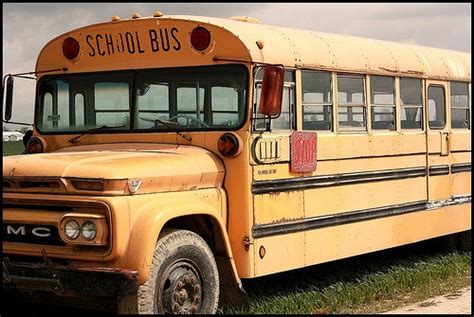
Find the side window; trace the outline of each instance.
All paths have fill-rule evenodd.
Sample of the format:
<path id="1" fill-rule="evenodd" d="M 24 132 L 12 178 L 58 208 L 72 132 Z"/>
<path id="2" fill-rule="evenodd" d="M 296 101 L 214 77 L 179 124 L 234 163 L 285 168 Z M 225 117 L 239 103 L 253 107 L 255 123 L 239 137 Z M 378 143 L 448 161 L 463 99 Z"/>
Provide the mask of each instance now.
<path id="1" fill-rule="evenodd" d="M 271 120 L 271 130 L 290 130 L 296 128 L 295 105 L 296 96 L 295 95 L 295 78 L 293 70 L 287 70 L 285 73 L 285 83 L 282 101 L 281 114 L 278 118 Z M 261 85 L 263 74 L 263 69 L 260 69 L 257 73 L 255 78 L 254 89 L 253 125 L 253 129 L 259 131 L 263 131 L 268 129 L 269 123 L 268 119 L 265 119 L 258 111 L 258 106 L 260 101 Z"/>
<path id="2" fill-rule="evenodd" d="M 338 122 L 340 131 L 350 131 L 354 130 L 359 131 L 366 131 L 366 116 L 364 80 L 364 76 L 354 75 L 348 75 L 338 74 L 337 78 L 338 90 Z"/>
<path id="3" fill-rule="evenodd" d="M 371 118 L 372 130 L 396 130 L 395 119 L 395 102 L 394 79 L 393 77 L 381 76 L 371 76 L 370 79 L 371 101 Z"/>
<path id="4" fill-rule="evenodd" d="M 295 128 L 295 88 L 294 71 L 286 71 L 285 74 L 285 86 L 284 86 L 282 102 L 281 113 L 279 117 L 271 121 L 271 126 L 272 130 L 290 130 Z"/>
<path id="5" fill-rule="evenodd" d="M 303 126 L 303 130 L 321 130 L 332 131 L 332 113 L 333 109 L 331 87 L 331 72 L 315 71 L 301 71 L 302 80 L 303 100 L 302 99 Z"/>
<path id="6" fill-rule="evenodd" d="M 470 129 L 469 101 L 469 88 L 467 83 L 455 82 L 451 82 L 450 86 L 451 114 L 451 128 L 456 129 Z"/>
<path id="7" fill-rule="evenodd" d="M 422 82 L 420 79 L 408 78 L 400 78 L 400 109 L 401 113 L 400 117 L 401 121 L 401 129 L 415 129 L 422 130 L 423 124 L 422 125 L 423 120 L 422 91 Z"/>
<path id="8" fill-rule="evenodd" d="M 444 129 L 446 121 L 445 116 L 445 93 L 443 87 L 437 86 L 430 86 L 428 90 L 428 99 L 429 125 L 430 129 Z"/>

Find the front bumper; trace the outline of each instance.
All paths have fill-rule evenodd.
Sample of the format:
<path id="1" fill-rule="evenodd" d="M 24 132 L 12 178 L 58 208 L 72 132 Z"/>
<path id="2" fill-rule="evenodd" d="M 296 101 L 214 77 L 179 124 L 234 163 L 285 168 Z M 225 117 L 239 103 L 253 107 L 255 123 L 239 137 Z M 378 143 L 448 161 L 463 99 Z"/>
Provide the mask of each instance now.
<path id="1" fill-rule="evenodd" d="M 97 296 L 112 297 L 129 294 L 133 293 L 138 286 L 138 272 L 129 270 L 110 268 L 105 268 L 73 267 L 65 265 L 42 263 L 12 262 L 8 257 L 4 257 L 2 261 L 3 271 L 2 277 L 3 283 L 3 288 L 24 291 L 41 291 L 52 292 L 59 296 Z"/>

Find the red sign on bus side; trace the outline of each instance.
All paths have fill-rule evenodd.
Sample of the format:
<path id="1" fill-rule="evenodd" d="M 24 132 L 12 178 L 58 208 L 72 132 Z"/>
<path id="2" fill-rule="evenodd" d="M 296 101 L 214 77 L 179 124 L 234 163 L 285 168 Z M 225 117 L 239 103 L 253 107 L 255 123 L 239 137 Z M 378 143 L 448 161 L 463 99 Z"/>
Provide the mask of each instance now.
<path id="1" fill-rule="evenodd" d="M 290 158 L 290 168 L 291 172 L 303 173 L 312 172 L 316 170 L 317 158 L 317 134 L 313 132 L 304 132 L 294 131 L 291 136 L 290 141 L 290 147 L 291 151 Z"/>

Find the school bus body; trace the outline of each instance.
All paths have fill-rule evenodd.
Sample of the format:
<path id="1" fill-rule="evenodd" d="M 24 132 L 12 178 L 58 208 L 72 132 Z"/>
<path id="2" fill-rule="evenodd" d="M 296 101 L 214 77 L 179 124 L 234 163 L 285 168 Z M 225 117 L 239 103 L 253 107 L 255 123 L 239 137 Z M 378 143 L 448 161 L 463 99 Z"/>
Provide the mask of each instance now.
<path id="1" fill-rule="evenodd" d="M 311 155 L 305 147 L 296 152 L 298 138 L 307 136 L 302 123 L 302 71 L 307 70 L 328 71 L 334 84 L 338 73 L 358 74 L 366 80 L 365 92 L 369 104 L 370 76 L 392 76 L 398 88 L 400 77 L 419 78 L 423 81 L 423 99 L 425 103 L 429 84 L 445 87 L 447 118 L 450 114 L 449 81 L 467 82 L 470 86 L 470 54 L 401 44 L 205 17 L 165 16 L 103 23 L 71 31 L 49 42 L 40 53 L 36 67 L 39 81 L 44 76 L 93 73 L 99 76 L 103 72 L 235 64 L 243 65 L 247 74 L 246 106 L 242 125 L 230 130 L 186 131 L 192 142 L 173 132 L 118 131 L 83 135 L 76 144 L 69 141 L 77 133 L 44 133 L 36 128 L 33 134 L 45 144 L 45 153 L 4 158 L 4 223 L 59 226 L 60 218 L 68 213 L 86 213 L 91 208 L 107 218 L 109 242 L 102 247 L 50 246 L 3 241 L 5 255 L 45 256 L 68 261 L 70 267 L 109 268 L 126 270 L 137 274 L 137 284 L 143 284 L 147 280 L 155 246 L 164 227 L 181 219 L 200 215 L 212 223 L 214 231 L 209 235 L 220 242 L 219 255 L 223 255 L 232 269 L 234 279 L 240 286 L 240 278 L 251 278 L 383 249 L 471 229 L 470 197 L 471 130 L 450 129 L 449 123 L 442 129 L 430 129 L 424 116 L 424 128 L 417 131 L 402 130 L 398 118 L 394 131 L 372 131 L 369 119 L 366 132 L 339 132 L 337 124 L 337 111 L 331 112 L 335 124 L 332 130 L 311 132 L 315 136 L 315 168 L 296 173 L 292 164 L 302 155 Z M 285 131 L 256 131 L 251 120 L 257 103 L 254 90 L 255 66 L 280 63 L 294 73 L 295 128 Z M 214 41 L 203 53 L 193 50 L 188 35 L 198 26 L 208 28 Z M 218 151 L 218 139 L 228 131 L 239 140 L 239 153 L 233 157 L 225 157 Z M 79 56 L 71 61 L 63 57 L 62 44 L 68 36 L 77 39 L 81 45 Z M 101 180 L 103 191 L 79 190 L 72 183 L 77 180 Z M 55 182 L 55 187 L 22 186 L 21 182 Z M 141 180 L 141 186 L 133 193 L 128 182 L 135 179 Z M 337 83 L 331 86 L 335 110 L 338 96 Z M 399 92 L 396 88 L 395 113 L 400 113 Z"/>

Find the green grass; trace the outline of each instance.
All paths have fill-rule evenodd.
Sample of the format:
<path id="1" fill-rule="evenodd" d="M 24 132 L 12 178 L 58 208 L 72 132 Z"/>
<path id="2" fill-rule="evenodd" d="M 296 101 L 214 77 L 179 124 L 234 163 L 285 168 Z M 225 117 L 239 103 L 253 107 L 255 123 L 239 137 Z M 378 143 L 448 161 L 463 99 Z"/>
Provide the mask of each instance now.
<path id="1" fill-rule="evenodd" d="M 219 313 L 257 314 L 261 313 L 276 314 L 293 314 L 374 313 L 381 312 L 448 292 L 458 289 L 471 284 L 471 252 L 447 251 L 434 250 L 426 247 L 428 243 L 424 243 L 383 251 L 302 269 L 244 281 L 244 286 L 250 299 L 249 308 L 226 308 Z"/>
<path id="2" fill-rule="evenodd" d="M 17 155 L 22 153 L 24 149 L 24 146 L 22 141 L 12 141 L 8 142 L 3 142 L 3 156 Z"/>

